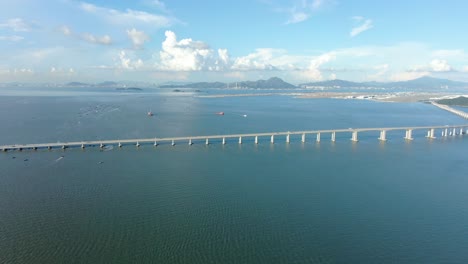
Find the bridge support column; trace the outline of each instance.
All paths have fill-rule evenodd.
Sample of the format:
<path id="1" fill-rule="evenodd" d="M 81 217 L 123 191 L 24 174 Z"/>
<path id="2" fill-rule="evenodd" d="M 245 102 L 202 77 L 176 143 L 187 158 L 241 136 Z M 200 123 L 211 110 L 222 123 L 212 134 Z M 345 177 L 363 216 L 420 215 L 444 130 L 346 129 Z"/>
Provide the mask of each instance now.
<path id="1" fill-rule="evenodd" d="M 274 135 L 271 135 L 271 140 L 270 140 L 273 145 L 274 143 Z M 467 131 L 468 131 L 468 130 L 467 129 Z"/>
<path id="2" fill-rule="evenodd" d="M 358 132 L 356 131 L 354 131 L 352 132 L 352 136 L 351 140 L 355 142 L 358 142 Z"/>
<path id="3" fill-rule="evenodd" d="M 380 133 L 380 135 L 379 140 L 384 141 L 386 141 L 386 131 L 385 130 L 381 130 Z"/>
<path id="4" fill-rule="evenodd" d="M 83 144 L 81 144 L 81 148 L 84 149 L 85 147 L 85 145 Z"/>
<path id="5" fill-rule="evenodd" d="M 191 137 L 189 140 L 189 143 L 187 144 L 192 145 L 193 144 L 192 141 Z"/>
<path id="6" fill-rule="evenodd" d="M 51 146 L 48 146 L 47 149 L 50 150 L 51 150 Z"/>
<path id="7" fill-rule="evenodd" d="M 64 145 L 63 144 L 62 149 L 66 149 L 66 145 Z M 23 149 L 20 148 L 19 150 L 21 151 Z"/>
<path id="8" fill-rule="evenodd" d="M 409 140 L 413 140 L 412 135 L 412 131 L 413 130 L 410 129 L 406 130 L 406 134 L 404 138 L 404 139 Z"/>
<path id="9" fill-rule="evenodd" d="M 286 143 L 290 143 L 290 134 L 287 134 L 286 137 Z"/>
<path id="10" fill-rule="evenodd" d="M 242 144 L 242 137 L 240 135 L 239 140 L 239 144 Z"/>
<path id="11" fill-rule="evenodd" d="M 138 142 L 137 141 L 135 146 L 137 147 L 140 147 L 140 143 Z"/>
<path id="12" fill-rule="evenodd" d="M 301 142 L 304 143 L 305 143 L 306 139 L 306 137 L 305 133 L 303 133 L 301 138 Z"/>
<path id="13" fill-rule="evenodd" d="M 158 146 L 157 139 L 156 141 L 155 139 L 154 144 L 155 147 Z"/>
<path id="14" fill-rule="evenodd" d="M 205 144 L 208 145 L 209 145 L 209 139 L 207 137 L 206 140 Z"/>
<path id="15" fill-rule="evenodd" d="M 425 137 L 432 139 L 434 139 L 435 138 L 434 133 L 434 129 L 429 129 L 427 133 L 427 136 Z"/>
<path id="16" fill-rule="evenodd" d="M 321 138 L 321 134 L 319 133 L 317 133 L 316 138 L 316 142 L 320 142 Z"/>
<path id="17" fill-rule="evenodd" d="M 456 128 L 453 128 L 453 130 L 452 135 L 455 136 L 456 134 Z"/>
<path id="18" fill-rule="evenodd" d="M 171 145 L 174 146 L 175 146 L 175 142 L 176 141 L 172 140 Z"/>
<path id="19" fill-rule="evenodd" d="M 258 144 L 258 136 L 255 136 L 255 144 Z"/>
<path id="20" fill-rule="evenodd" d="M 33 146 L 35 147 L 32 147 L 33 150 L 37 150 L 37 147 Z"/>
<path id="21" fill-rule="evenodd" d="M 101 149 L 104 148 L 104 144 L 100 143 L 100 147 Z"/>
<path id="22" fill-rule="evenodd" d="M 226 143 L 225 137 L 223 137 L 222 140 L 222 144 L 225 145 Z"/>
<path id="23" fill-rule="evenodd" d="M 119 148 L 123 147 L 122 146 L 121 142 L 119 142 L 118 145 Z"/>
<path id="24" fill-rule="evenodd" d="M 459 135 L 463 135 L 463 129 L 461 127 L 460 130 Z"/>
<path id="25" fill-rule="evenodd" d="M 334 142 L 335 142 L 336 138 L 336 132 L 333 131 L 331 135 L 331 141 Z"/>
<path id="26" fill-rule="evenodd" d="M 448 130 L 446 127 L 444 131 L 444 136 L 448 136 Z"/>

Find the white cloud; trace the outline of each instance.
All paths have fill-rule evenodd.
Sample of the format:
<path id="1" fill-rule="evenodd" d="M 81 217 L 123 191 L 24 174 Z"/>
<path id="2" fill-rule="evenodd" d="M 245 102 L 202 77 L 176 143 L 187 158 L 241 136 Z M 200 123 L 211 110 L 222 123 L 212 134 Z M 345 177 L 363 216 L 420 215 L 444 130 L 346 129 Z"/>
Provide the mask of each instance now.
<path id="1" fill-rule="evenodd" d="M 71 30 L 68 26 L 64 25 L 59 29 L 64 35 L 68 36 L 72 35 L 72 31 Z"/>
<path id="2" fill-rule="evenodd" d="M 0 28 L 7 28 L 16 32 L 23 32 L 30 31 L 31 28 L 23 19 L 19 18 L 11 18 L 13 19 L 9 19 L 5 22 L 4 23 L 0 23 Z"/>
<path id="3" fill-rule="evenodd" d="M 315 12 L 321 8 L 329 2 L 333 2 L 330 0 L 294 0 L 292 6 L 288 7 L 275 7 L 274 10 L 281 13 L 285 13 L 289 15 L 289 19 L 284 24 L 293 24 L 302 22 L 308 20 L 312 15 Z M 267 1 L 263 2 L 270 5 L 275 5 L 273 2 Z"/>
<path id="4" fill-rule="evenodd" d="M 24 37 L 15 35 L 11 35 L 13 36 L 0 36 L 0 41 L 8 41 L 15 42 L 20 41 L 24 39 Z"/>
<path id="5" fill-rule="evenodd" d="M 308 68 L 300 73 L 300 75 L 304 78 L 308 80 L 322 80 L 323 78 L 320 68 L 321 66 L 322 65 L 332 60 L 336 60 L 336 52 L 329 52 L 321 55 L 311 60 Z"/>
<path id="6" fill-rule="evenodd" d="M 308 56 L 299 56 L 289 55 L 286 50 L 280 49 L 264 48 L 260 48 L 255 50 L 256 51 L 245 56 L 239 57 L 235 59 L 231 69 L 236 70 L 240 70 L 244 71 L 251 70 L 295 70 L 299 68 L 305 67 L 309 58 Z"/>
<path id="7" fill-rule="evenodd" d="M 356 16 L 352 18 L 360 23 L 360 24 L 352 29 L 349 36 L 354 37 L 365 31 L 369 30 L 370 29 L 373 27 L 372 20 L 370 19 L 366 19 L 362 17 L 358 16 Z M 362 22 L 363 21 L 365 22 Z"/>
<path id="8" fill-rule="evenodd" d="M 333 80 L 337 79 L 337 75 L 335 73 L 331 73 L 329 77 L 330 80 Z"/>
<path id="9" fill-rule="evenodd" d="M 467 73 L 468 71 L 468 66 L 464 66 L 462 69 L 462 73 L 463 72 Z"/>
<path id="10" fill-rule="evenodd" d="M 433 59 L 430 63 L 431 70 L 435 72 L 445 72 L 452 71 L 453 69 L 448 63 L 446 60 Z"/>
<path id="11" fill-rule="evenodd" d="M 142 48 L 145 42 L 150 40 L 149 36 L 142 31 L 139 31 L 134 28 L 130 30 L 125 31 L 127 32 L 127 35 L 131 40 L 133 44 L 134 48 L 140 49 L 141 48 Z"/>
<path id="12" fill-rule="evenodd" d="M 84 33 L 82 36 L 83 39 L 88 42 L 97 44 L 106 45 L 110 45 L 112 44 L 112 40 L 110 36 L 109 35 L 105 35 L 101 37 L 95 36 L 91 34 L 87 33 Z"/>
<path id="13" fill-rule="evenodd" d="M 149 25 L 154 28 L 166 27 L 171 25 L 174 20 L 166 16 L 159 15 L 153 14 L 143 11 L 128 9 L 121 11 L 114 9 L 109 8 L 101 7 L 88 3 L 82 2 L 80 6 L 81 9 L 88 13 L 91 13 L 103 18 L 114 24 L 120 24 L 133 26 L 141 24 Z"/>
<path id="14" fill-rule="evenodd" d="M 409 71 L 403 71 L 405 72 L 400 72 L 393 74 L 390 78 L 391 81 L 404 81 L 416 79 L 421 77 L 430 75 L 430 73 L 429 72 L 419 71 L 421 72 Z"/>
<path id="15" fill-rule="evenodd" d="M 165 34 L 166 38 L 162 44 L 162 49 L 160 52 L 160 67 L 162 70 L 185 71 L 190 71 L 211 70 L 216 71 L 224 69 L 228 63 L 229 58 L 226 50 L 221 49 L 216 53 L 206 43 L 199 41 L 195 41 L 189 38 L 178 41 L 175 33 L 171 31 L 166 31 Z"/>
<path id="16" fill-rule="evenodd" d="M 310 15 L 300 11 L 298 12 L 291 12 L 291 18 L 285 23 L 287 24 L 291 24 L 298 23 L 304 21 L 308 19 Z"/>
<path id="17" fill-rule="evenodd" d="M 127 53 L 123 50 L 121 50 L 118 57 L 119 57 L 119 63 L 120 61 L 119 68 L 130 70 L 134 70 L 142 67 L 143 65 L 143 61 L 140 59 L 133 59 L 129 58 Z"/>

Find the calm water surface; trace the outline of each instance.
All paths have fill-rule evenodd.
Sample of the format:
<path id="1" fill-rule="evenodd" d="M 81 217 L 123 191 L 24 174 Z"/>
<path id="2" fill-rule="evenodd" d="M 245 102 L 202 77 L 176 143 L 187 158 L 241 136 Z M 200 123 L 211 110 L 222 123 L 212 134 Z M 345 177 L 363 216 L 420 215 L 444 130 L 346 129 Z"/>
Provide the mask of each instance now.
<path id="1" fill-rule="evenodd" d="M 350 135 L 340 134 L 335 143 L 329 142 L 329 135 L 322 135 L 322 142 L 317 144 L 311 139 L 303 145 L 297 137 L 288 145 L 280 137 L 273 146 L 264 137 L 257 146 L 248 138 L 241 146 L 233 141 L 224 146 L 215 142 L 207 147 L 199 141 L 192 147 L 181 141 L 174 147 L 169 145 L 115 148 L 110 147 L 102 151 L 97 148 L 0 153 L 0 263 L 464 263 L 468 257 L 468 226 L 465 221 L 468 217 L 467 139 L 460 136 L 428 141 L 420 130 L 411 143 L 402 139 L 404 132 L 389 132 L 387 143 L 378 142 L 376 133 L 362 133 L 357 144 L 349 141 Z M 258 97 L 203 98 L 172 93 L 145 95 L 124 94 L 73 96 L 0 96 L 0 144 L 164 136 L 173 136 L 358 127 L 463 124 L 464 120 L 432 106 L 420 103 L 405 104 L 325 99 L 312 100 L 278 96 Z M 155 113 L 154 117 L 145 116 L 149 109 Z M 214 115 L 224 110 L 225 116 Z"/>

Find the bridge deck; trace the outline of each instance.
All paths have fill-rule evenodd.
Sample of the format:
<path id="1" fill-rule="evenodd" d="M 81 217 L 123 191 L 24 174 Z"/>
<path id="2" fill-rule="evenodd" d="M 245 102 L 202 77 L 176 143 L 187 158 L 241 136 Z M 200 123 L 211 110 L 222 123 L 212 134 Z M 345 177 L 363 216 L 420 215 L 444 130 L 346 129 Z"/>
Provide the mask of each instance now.
<path id="1" fill-rule="evenodd" d="M 72 147 L 96 145 L 125 144 L 129 144 L 161 142 L 184 141 L 192 140 L 221 139 L 237 138 L 242 137 L 253 137 L 278 136 L 310 134 L 327 133 L 348 133 L 357 132 L 380 131 L 411 130 L 434 129 L 444 129 L 467 128 L 468 124 L 463 125 L 426 126 L 412 127 L 392 127 L 370 128 L 359 128 L 337 129 L 317 130 L 297 131 L 275 132 L 252 133 L 238 134 L 215 135 L 197 136 L 170 137 L 158 138 L 121 139 L 111 140 L 100 140 L 86 141 L 64 142 L 46 143 L 30 144 L 20 144 L 4 145 L 0 146 L 0 150 L 10 150 L 42 148 Z"/>

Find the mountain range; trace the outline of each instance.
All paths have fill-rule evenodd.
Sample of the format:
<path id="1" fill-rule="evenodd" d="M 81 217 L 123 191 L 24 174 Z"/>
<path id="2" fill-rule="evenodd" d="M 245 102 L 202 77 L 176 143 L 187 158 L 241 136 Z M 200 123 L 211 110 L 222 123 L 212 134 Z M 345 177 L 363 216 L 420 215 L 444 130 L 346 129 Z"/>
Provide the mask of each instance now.
<path id="1" fill-rule="evenodd" d="M 146 84 L 141 82 L 132 84 L 133 87 L 148 87 L 171 88 L 193 88 L 197 89 L 214 88 L 219 88 L 242 89 L 246 88 L 257 89 L 282 89 L 305 88 L 312 88 L 316 87 L 325 88 L 335 88 L 339 89 L 346 88 L 380 88 L 414 90 L 429 90 L 452 89 L 461 89 L 468 88 L 468 82 L 455 81 L 425 76 L 420 78 L 406 81 L 390 82 L 355 82 L 337 79 L 324 81 L 303 83 L 296 86 L 277 77 L 273 77 L 266 80 L 248 81 L 244 81 L 232 83 L 218 82 L 205 82 L 183 83 L 168 83 L 157 86 L 153 84 Z M 66 84 L 66 86 L 75 87 L 91 86 L 94 87 L 125 87 L 130 84 L 123 82 L 106 81 L 95 84 L 90 84 L 79 82 L 71 82 Z"/>

